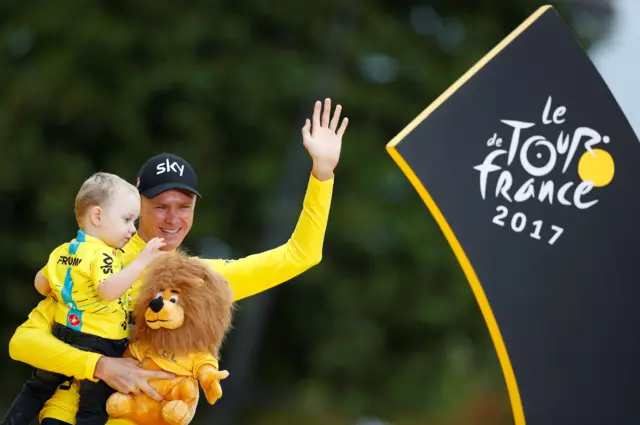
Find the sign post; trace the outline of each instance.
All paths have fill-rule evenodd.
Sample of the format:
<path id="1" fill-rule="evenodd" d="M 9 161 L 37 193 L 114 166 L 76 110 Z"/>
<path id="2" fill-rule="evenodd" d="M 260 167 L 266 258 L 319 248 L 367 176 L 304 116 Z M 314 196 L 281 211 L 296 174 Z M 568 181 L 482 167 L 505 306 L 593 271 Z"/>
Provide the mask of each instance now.
<path id="1" fill-rule="evenodd" d="M 610 425 L 640 423 L 640 310 L 640 278 L 637 267 L 640 263 L 640 144 L 621 109 L 582 47 L 552 6 L 541 7 L 440 96 L 387 145 L 388 152 L 413 185 L 436 220 L 459 261 L 484 316 L 504 374 L 516 425 Z"/>

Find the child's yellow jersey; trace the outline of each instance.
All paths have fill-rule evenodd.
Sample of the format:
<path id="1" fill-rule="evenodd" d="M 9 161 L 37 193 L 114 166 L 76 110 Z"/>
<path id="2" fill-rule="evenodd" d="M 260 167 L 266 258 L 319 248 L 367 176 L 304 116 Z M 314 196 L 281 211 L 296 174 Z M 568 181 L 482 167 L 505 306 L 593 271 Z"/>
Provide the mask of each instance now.
<path id="1" fill-rule="evenodd" d="M 111 247 L 99 239 L 90 236 L 79 230 L 75 239 L 59 246 L 51 253 L 48 261 L 42 272 L 49 282 L 51 289 L 51 296 L 59 303 L 54 320 L 59 324 L 84 333 L 115 340 L 128 337 L 129 297 L 128 291 L 116 301 L 106 301 L 100 298 L 97 291 L 100 284 L 122 269 L 121 251 Z"/>

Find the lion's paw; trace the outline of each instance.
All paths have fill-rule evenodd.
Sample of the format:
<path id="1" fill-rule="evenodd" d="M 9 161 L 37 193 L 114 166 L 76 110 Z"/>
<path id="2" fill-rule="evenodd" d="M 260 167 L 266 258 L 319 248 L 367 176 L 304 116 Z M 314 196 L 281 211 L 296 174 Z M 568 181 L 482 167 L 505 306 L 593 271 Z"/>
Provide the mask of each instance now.
<path id="1" fill-rule="evenodd" d="M 171 424 L 178 425 L 187 425 L 191 421 L 192 417 L 188 405 L 184 401 L 180 400 L 174 400 L 166 403 L 162 410 L 162 414 L 165 421 Z"/>
<path id="2" fill-rule="evenodd" d="M 106 406 L 106 410 L 110 417 L 117 418 L 121 418 L 129 416 L 133 413 L 135 406 L 135 402 L 132 396 L 119 393 L 114 393 L 108 398 Z"/>

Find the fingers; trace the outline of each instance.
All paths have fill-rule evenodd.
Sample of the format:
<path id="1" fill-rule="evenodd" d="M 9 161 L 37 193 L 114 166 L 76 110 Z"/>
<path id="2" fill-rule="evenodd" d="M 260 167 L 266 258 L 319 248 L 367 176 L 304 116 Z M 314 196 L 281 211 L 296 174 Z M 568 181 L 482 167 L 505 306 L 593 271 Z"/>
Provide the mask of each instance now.
<path id="1" fill-rule="evenodd" d="M 152 379 L 165 379 L 170 380 L 175 378 L 175 375 L 167 372 L 161 371 L 157 371 L 141 370 L 140 376 L 137 381 L 137 384 L 132 391 L 135 394 L 145 393 L 149 397 L 157 401 L 162 401 L 164 398 L 150 385 L 148 381 Z"/>
<path id="2" fill-rule="evenodd" d="M 316 101 L 315 104 L 312 118 L 313 124 L 313 131 L 315 132 L 316 129 L 320 127 L 320 113 L 322 105 L 321 101 Z"/>
<path id="3" fill-rule="evenodd" d="M 308 119 L 306 119 L 305 124 L 302 129 L 302 135 L 304 140 L 309 139 L 311 136 L 310 132 L 311 124 L 310 120 Z"/>
<path id="4" fill-rule="evenodd" d="M 160 248 L 166 245 L 163 238 L 154 238 L 152 241 L 153 247 Z"/>
<path id="5" fill-rule="evenodd" d="M 110 358 L 111 361 L 116 362 L 122 367 L 122 366 L 129 367 L 137 367 L 139 363 L 139 361 L 131 357 L 123 357 L 121 358 Z"/>
<path id="6" fill-rule="evenodd" d="M 175 378 L 175 375 L 168 372 L 162 371 L 154 371 L 144 370 L 144 372 L 143 376 L 145 381 L 152 379 L 161 379 L 170 380 Z"/>
<path id="7" fill-rule="evenodd" d="M 139 367 L 139 362 L 132 358 L 115 358 L 111 360 L 116 367 L 114 371 L 112 366 L 112 373 L 102 378 L 106 383 L 117 391 L 126 394 L 130 394 L 139 395 L 143 393 L 149 397 L 160 402 L 164 398 L 147 382 L 152 379 L 165 379 L 170 380 L 175 378 L 175 375 L 164 371 L 156 371 L 146 370 Z"/>
<path id="8" fill-rule="evenodd" d="M 341 138 L 345 132 L 348 124 L 348 118 L 344 118 L 340 127 L 338 130 L 337 135 Z"/>
<path id="9" fill-rule="evenodd" d="M 335 132 L 338 125 L 342 107 L 341 105 L 337 105 L 334 113 L 333 117 L 329 126 L 331 130 Z"/>
<path id="10" fill-rule="evenodd" d="M 324 102 L 324 108 L 321 101 L 316 101 L 314 105 L 314 109 L 311 123 L 308 119 L 307 119 L 302 130 L 303 134 L 303 137 L 309 137 L 315 134 L 315 132 L 321 127 L 328 128 L 335 133 L 337 129 L 337 135 L 341 138 L 346 130 L 348 121 L 345 117 L 342 122 L 340 128 L 337 128 L 340 120 L 342 109 L 342 105 L 337 105 L 332 118 L 331 115 L 331 98 L 326 98 Z"/>
<path id="11" fill-rule="evenodd" d="M 326 98 L 324 104 L 324 108 L 322 116 L 322 127 L 326 127 L 329 126 L 329 122 L 331 109 L 331 100 L 328 98 Z"/>
<path id="12" fill-rule="evenodd" d="M 160 250 L 166 245 L 163 238 L 156 237 L 156 238 L 151 239 L 147 244 L 146 249 L 150 250 L 153 255 L 161 255 L 165 253 L 165 252 Z"/>
<path id="13" fill-rule="evenodd" d="M 163 397 L 149 385 L 147 381 L 142 381 L 139 386 L 140 390 L 148 396 L 154 400 L 159 402 L 163 400 Z"/>

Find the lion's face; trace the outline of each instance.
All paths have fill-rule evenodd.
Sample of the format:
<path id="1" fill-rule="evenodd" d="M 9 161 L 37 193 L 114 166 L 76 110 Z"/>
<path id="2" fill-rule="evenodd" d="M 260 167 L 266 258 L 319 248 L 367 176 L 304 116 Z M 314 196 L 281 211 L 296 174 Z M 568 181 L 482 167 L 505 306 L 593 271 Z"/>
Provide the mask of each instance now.
<path id="1" fill-rule="evenodd" d="M 228 282 L 219 274 L 210 269 L 203 261 L 172 251 L 159 257 L 148 267 L 134 310 L 136 326 L 130 339 L 139 341 L 154 350 L 178 353 L 197 352 L 208 352 L 217 353 L 231 324 L 233 305 L 233 294 Z"/>
<path id="2" fill-rule="evenodd" d="M 184 321 L 184 310 L 180 302 L 180 289 L 169 288 L 157 293 L 155 298 L 150 301 L 145 313 L 145 320 L 147 325 L 152 329 L 157 329 L 161 328 L 170 329 L 176 329 L 183 325 Z"/>

